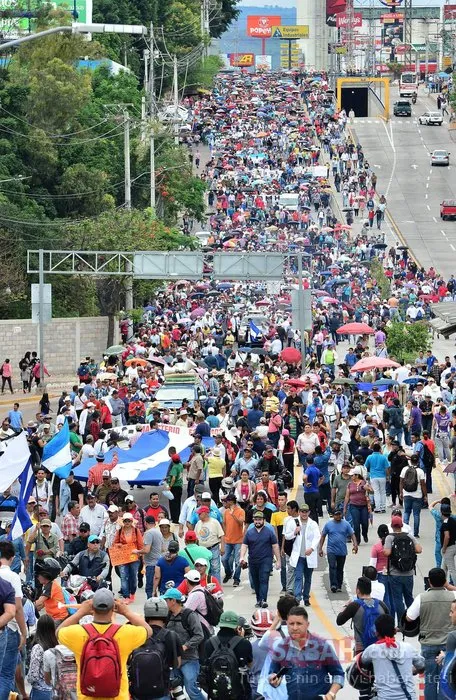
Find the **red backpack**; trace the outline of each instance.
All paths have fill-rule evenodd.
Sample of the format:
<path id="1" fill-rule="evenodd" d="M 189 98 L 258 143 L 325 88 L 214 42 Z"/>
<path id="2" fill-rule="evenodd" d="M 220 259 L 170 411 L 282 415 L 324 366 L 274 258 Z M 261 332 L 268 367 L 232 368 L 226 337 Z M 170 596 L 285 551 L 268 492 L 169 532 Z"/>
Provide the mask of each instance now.
<path id="1" fill-rule="evenodd" d="M 111 624 L 104 633 L 99 632 L 93 624 L 82 625 L 89 637 L 82 651 L 80 667 L 80 683 L 81 693 L 90 697 L 113 698 L 119 696 L 121 681 L 121 665 L 119 648 L 114 636 L 121 625 Z"/>

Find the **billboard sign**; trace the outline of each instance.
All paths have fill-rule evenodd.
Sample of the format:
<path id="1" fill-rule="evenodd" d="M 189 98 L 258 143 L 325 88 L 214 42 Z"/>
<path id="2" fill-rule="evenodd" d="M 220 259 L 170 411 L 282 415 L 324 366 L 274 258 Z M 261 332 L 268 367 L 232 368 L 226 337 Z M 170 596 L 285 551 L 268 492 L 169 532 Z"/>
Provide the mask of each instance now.
<path id="1" fill-rule="evenodd" d="M 231 53 L 227 56 L 229 56 L 229 60 L 230 66 L 235 67 L 250 67 L 254 66 L 255 58 L 254 53 Z"/>
<path id="2" fill-rule="evenodd" d="M 255 55 L 255 66 L 256 70 L 261 70 L 268 71 L 272 69 L 272 55 Z"/>
<path id="3" fill-rule="evenodd" d="M 345 28 L 349 26 L 349 18 L 348 14 L 344 12 L 345 13 L 336 13 L 336 28 Z M 353 15 L 352 27 L 354 28 L 362 26 L 362 13 L 356 12 Z"/>
<path id="4" fill-rule="evenodd" d="M 394 49 L 403 43 L 403 32 L 404 26 L 402 20 L 400 23 L 397 19 L 394 24 L 383 24 L 382 29 L 382 45 L 387 48 Z"/>
<path id="5" fill-rule="evenodd" d="M 309 38 L 309 25 L 288 25 L 286 26 L 272 26 L 272 38 L 287 39 Z"/>
<path id="6" fill-rule="evenodd" d="M 394 23 L 396 20 L 403 21 L 404 17 L 403 13 L 391 12 L 393 13 L 385 13 L 380 16 L 380 21 L 383 23 Z"/>
<path id="7" fill-rule="evenodd" d="M 403 1 L 404 0 L 380 0 L 381 4 L 388 7 L 399 5 L 401 5 Z"/>
<path id="8" fill-rule="evenodd" d="M 281 16 L 273 15 L 249 15 L 247 18 L 247 36 L 255 38 L 266 39 L 272 37 L 272 27 L 281 25 Z"/>
<path id="9" fill-rule="evenodd" d="M 456 5 L 454 4 L 447 4 L 443 6 L 443 19 L 446 20 L 455 20 L 456 18 Z"/>
<path id="10" fill-rule="evenodd" d="M 326 0 L 326 24 L 329 26 L 336 27 L 336 15 L 345 12 L 346 8 L 346 0 Z"/>

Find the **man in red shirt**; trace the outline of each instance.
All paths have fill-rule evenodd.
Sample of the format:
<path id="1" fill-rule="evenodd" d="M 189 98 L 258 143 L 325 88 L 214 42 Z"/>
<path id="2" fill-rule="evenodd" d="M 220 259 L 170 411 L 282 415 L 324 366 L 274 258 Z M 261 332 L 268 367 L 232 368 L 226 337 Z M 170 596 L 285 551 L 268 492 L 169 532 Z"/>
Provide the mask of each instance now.
<path id="1" fill-rule="evenodd" d="M 219 598 L 223 596 L 223 589 L 218 579 L 211 575 L 207 576 L 207 560 L 200 558 L 195 560 L 194 568 L 201 575 L 200 585 L 204 588 L 208 588 L 209 592 L 211 592 L 214 597 Z M 188 595 L 189 591 L 187 578 L 185 578 L 178 587 L 178 590 L 184 595 Z"/>
<path id="2" fill-rule="evenodd" d="M 159 517 L 159 513 L 164 513 L 167 518 L 170 516 L 164 507 L 160 505 L 159 500 L 159 494 L 153 491 L 150 495 L 150 502 L 149 507 L 145 511 L 145 515 L 149 516 L 153 516 L 158 523 Z"/>
<path id="3" fill-rule="evenodd" d="M 97 464 L 89 469 L 88 480 L 87 485 L 88 491 L 93 491 L 95 486 L 96 487 L 100 486 L 103 482 L 103 471 L 112 471 L 117 464 L 119 459 L 118 453 L 116 451 L 111 462 L 106 464 L 104 460 L 105 458 L 104 453 L 100 453 L 96 456 Z"/>

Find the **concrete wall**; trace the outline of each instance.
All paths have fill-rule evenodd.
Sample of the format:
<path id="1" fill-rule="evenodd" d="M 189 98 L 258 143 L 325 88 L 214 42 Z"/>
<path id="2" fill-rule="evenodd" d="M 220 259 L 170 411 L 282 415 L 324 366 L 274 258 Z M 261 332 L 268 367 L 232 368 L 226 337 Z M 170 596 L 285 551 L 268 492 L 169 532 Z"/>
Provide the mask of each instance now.
<path id="1" fill-rule="evenodd" d="M 44 359 L 46 367 L 52 376 L 50 380 L 57 375 L 73 374 L 77 368 L 82 357 L 91 356 L 98 362 L 107 346 L 108 324 L 108 317 L 83 317 L 79 318 L 53 318 L 51 323 L 45 325 L 44 340 Z M 13 367 L 13 385 L 19 386 L 20 378 L 18 364 L 26 351 L 39 351 L 38 325 L 27 319 L 18 320 L 0 320 L 0 363 L 7 358 L 11 360 Z"/>

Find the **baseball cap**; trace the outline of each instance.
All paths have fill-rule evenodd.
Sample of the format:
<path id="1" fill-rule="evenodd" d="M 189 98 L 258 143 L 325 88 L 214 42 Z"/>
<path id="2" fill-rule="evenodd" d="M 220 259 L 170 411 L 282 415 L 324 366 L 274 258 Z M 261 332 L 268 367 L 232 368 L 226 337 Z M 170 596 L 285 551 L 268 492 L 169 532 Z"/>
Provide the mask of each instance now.
<path id="1" fill-rule="evenodd" d="M 52 526 L 52 523 L 50 519 L 44 518 L 41 521 L 41 526 L 45 525 Z"/>
<path id="2" fill-rule="evenodd" d="M 349 471 L 349 475 L 351 476 L 354 475 L 358 475 L 362 476 L 363 473 L 361 467 L 355 467 Z"/>
<path id="3" fill-rule="evenodd" d="M 118 506 L 114 505 L 116 504 L 112 504 L 107 508 L 108 512 L 118 512 L 119 510 Z"/>
<path id="4" fill-rule="evenodd" d="M 182 593 L 176 588 L 170 588 L 160 597 L 165 600 L 169 599 L 173 599 L 179 601 L 181 601 L 183 597 Z"/>
<path id="5" fill-rule="evenodd" d="M 224 627 L 230 629 L 236 629 L 239 625 L 239 616 L 235 612 L 231 611 L 224 611 L 221 616 L 219 622 L 219 627 L 223 628 Z"/>
<path id="6" fill-rule="evenodd" d="M 196 533 L 193 531 L 187 531 L 184 538 L 185 542 L 196 542 L 198 538 L 197 537 Z"/>
<path id="7" fill-rule="evenodd" d="M 309 506 L 306 504 L 302 504 L 299 508 L 300 511 L 304 511 L 306 512 L 310 510 Z"/>
<path id="8" fill-rule="evenodd" d="M 113 592 L 106 588 L 101 588 L 96 591 L 92 599 L 92 606 L 95 611 L 100 611 L 100 612 L 112 610 L 115 602 Z"/>
<path id="9" fill-rule="evenodd" d="M 264 513 L 262 511 L 258 510 L 253 513 L 253 518 L 260 518 L 264 519 Z"/>
<path id="10" fill-rule="evenodd" d="M 103 477 L 109 477 L 110 475 L 110 471 L 108 470 L 104 470 L 102 474 Z"/>
<path id="11" fill-rule="evenodd" d="M 90 535 L 88 539 L 88 542 L 91 543 L 96 542 L 100 542 L 100 537 L 97 535 Z"/>
<path id="12" fill-rule="evenodd" d="M 206 559 L 202 558 L 199 558 L 194 561 L 195 565 L 208 566 L 208 563 Z"/>
<path id="13" fill-rule="evenodd" d="M 211 493 L 206 491 L 207 492 L 203 492 L 201 497 L 203 501 L 204 500 L 211 500 L 212 498 L 212 497 Z"/>
<path id="14" fill-rule="evenodd" d="M 90 530 L 90 526 L 88 523 L 84 522 L 79 525 L 79 529 L 80 531 L 84 531 L 89 532 Z"/>
<path id="15" fill-rule="evenodd" d="M 170 525 L 170 523 L 169 519 L 164 518 L 159 521 L 159 526 L 166 525 Z"/>
<path id="16" fill-rule="evenodd" d="M 200 506 L 196 511 L 197 514 L 199 515 L 203 513 L 209 513 L 210 511 L 208 507 L 206 506 Z"/>
<path id="17" fill-rule="evenodd" d="M 204 492 L 204 486 L 201 484 L 197 484 L 194 490 L 195 494 L 203 494 Z"/>
<path id="18" fill-rule="evenodd" d="M 168 551 L 171 552 L 178 552 L 179 550 L 179 543 L 173 540 L 171 540 L 168 545 Z"/>
<path id="19" fill-rule="evenodd" d="M 122 520 L 124 521 L 129 520 L 133 521 L 134 519 L 132 514 L 130 513 L 124 513 L 123 517 L 122 515 Z"/>
<path id="20" fill-rule="evenodd" d="M 132 501 L 133 503 L 134 499 L 134 496 L 132 495 L 128 495 L 125 497 L 125 501 Z"/>
<path id="21" fill-rule="evenodd" d="M 199 583 L 201 579 L 201 577 L 199 573 L 195 570 L 190 570 L 185 574 L 185 578 L 192 583 Z"/>
<path id="22" fill-rule="evenodd" d="M 402 527 L 403 525 L 403 521 L 401 517 L 397 515 L 396 515 L 391 518 L 391 525 L 394 527 Z"/>

